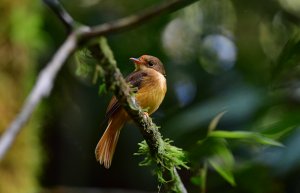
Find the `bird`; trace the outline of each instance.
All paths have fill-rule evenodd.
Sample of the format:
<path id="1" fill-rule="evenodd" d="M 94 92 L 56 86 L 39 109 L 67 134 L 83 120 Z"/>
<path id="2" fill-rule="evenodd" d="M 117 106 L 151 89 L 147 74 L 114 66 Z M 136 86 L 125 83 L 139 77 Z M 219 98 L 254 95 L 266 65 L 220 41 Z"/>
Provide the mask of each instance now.
<path id="1" fill-rule="evenodd" d="M 149 55 L 143 55 L 138 58 L 129 58 L 135 65 L 135 70 L 126 77 L 126 82 L 130 84 L 135 90 L 135 97 L 137 102 L 142 109 L 146 109 L 145 115 L 146 114 L 150 115 L 158 109 L 162 102 L 165 96 L 167 90 L 166 75 L 163 63 L 156 57 Z M 113 96 L 107 108 L 105 119 L 107 120 L 108 124 L 105 130 L 96 147 L 95 152 L 96 160 L 106 168 L 110 168 L 118 140 L 121 130 L 125 123 L 130 121 L 131 119 L 125 110 L 118 101 L 115 96 Z"/>

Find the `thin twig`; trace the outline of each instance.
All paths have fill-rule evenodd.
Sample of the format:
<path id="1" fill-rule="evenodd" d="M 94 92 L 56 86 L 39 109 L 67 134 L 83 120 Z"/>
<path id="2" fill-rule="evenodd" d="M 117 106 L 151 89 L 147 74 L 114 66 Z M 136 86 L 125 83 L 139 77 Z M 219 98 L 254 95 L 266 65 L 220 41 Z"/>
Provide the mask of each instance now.
<path id="1" fill-rule="evenodd" d="M 86 38 L 97 37 L 104 35 L 113 33 L 117 32 L 136 26 L 145 22 L 151 19 L 159 16 L 165 13 L 175 11 L 183 7 L 196 1 L 197 0 L 169 0 L 171 1 L 166 1 L 160 4 L 161 5 L 154 6 L 144 10 L 140 11 L 136 14 L 119 19 L 118 20 L 102 24 L 91 28 L 91 32 L 82 37 Z"/>
<path id="2" fill-rule="evenodd" d="M 187 191 L 184 185 L 183 186 L 183 182 L 182 182 L 180 177 L 176 168 L 174 168 L 174 173 L 176 176 L 176 180 L 178 180 L 178 184 L 180 185 L 179 189 L 181 190 L 181 193 L 187 193 Z"/>
<path id="3" fill-rule="evenodd" d="M 64 25 L 67 30 L 68 33 L 71 33 L 74 29 L 76 26 L 76 22 L 74 20 L 64 8 L 60 3 L 58 0 L 43 0 L 45 4 L 47 4 L 52 10 Z"/>

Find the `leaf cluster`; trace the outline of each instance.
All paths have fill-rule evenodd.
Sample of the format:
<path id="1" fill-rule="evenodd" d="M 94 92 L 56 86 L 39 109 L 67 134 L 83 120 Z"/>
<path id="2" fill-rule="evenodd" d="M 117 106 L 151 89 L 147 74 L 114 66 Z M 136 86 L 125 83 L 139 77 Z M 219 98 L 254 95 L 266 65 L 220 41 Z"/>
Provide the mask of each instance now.
<path id="1" fill-rule="evenodd" d="M 205 185 L 208 167 L 212 168 L 230 184 L 235 187 L 236 183 L 233 173 L 235 162 L 233 153 L 229 147 L 229 142 L 233 139 L 256 144 L 271 146 L 283 147 L 282 144 L 262 134 L 257 132 L 247 131 L 226 131 L 216 130 L 217 125 L 220 119 L 224 113 L 221 113 L 212 120 L 205 138 L 201 140 L 199 140 L 190 153 L 190 159 L 193 160 L 193 168 L 200 163 L 202 164 L 196 176 L 191 179 L 192 183 L 201 186 L 203 192 L 205 192 Z"/>

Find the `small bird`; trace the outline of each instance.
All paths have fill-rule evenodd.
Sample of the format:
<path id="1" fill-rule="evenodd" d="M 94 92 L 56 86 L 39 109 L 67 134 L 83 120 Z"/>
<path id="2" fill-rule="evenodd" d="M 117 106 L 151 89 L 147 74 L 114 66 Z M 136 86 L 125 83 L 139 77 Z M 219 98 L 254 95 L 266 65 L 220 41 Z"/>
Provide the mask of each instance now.
<path id="1" fill-rule="evenodd" d="M 126 80 L 132 87 L 137 88 L 135 96 L 137 103 L 142 107 L 140 108 L 146 109 L 149 115 L 153 113 L 158 109 L 164 98 L 165 94 L 167 90 L 165 69 L 161 61 L 157 58 L 153 56 L 147 55 L 143 55 L 138 58 L 129 58 L 135 65 L 135 71 L 130 74 L 126 77 Z M 112 160 L 121 130 L 125 123 L 131 120 L 129 116 L 115 97 L 113 97 L 110 102 L 107 109 L 106 114 L 106 119 L 108 119 L 108 125 L 104 133 L 98 143 L 95 150 L 96 159 L 102 164 L 108 169 L 111 165 Z"/>

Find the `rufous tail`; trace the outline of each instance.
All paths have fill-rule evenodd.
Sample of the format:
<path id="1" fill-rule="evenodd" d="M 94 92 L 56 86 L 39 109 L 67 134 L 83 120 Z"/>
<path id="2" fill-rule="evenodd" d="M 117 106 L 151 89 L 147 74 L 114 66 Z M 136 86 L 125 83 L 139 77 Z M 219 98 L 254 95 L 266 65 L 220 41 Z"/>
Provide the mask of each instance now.
<path id="1" fill-rule="evenodd" d="M 97 161 L 98 161 L 105 166 L 104 167 L 108 169 L 111 165 L 112 160 L 115 150 L 118 140 L 120 132 L 124 124 L 124 120 L 120 119 L 121 118 L 117 118 L 115 119 L 110 119 L 108 123 L 108 125 L 104 133 L 98 143 L 95 150 L 95 154 Z"/>

